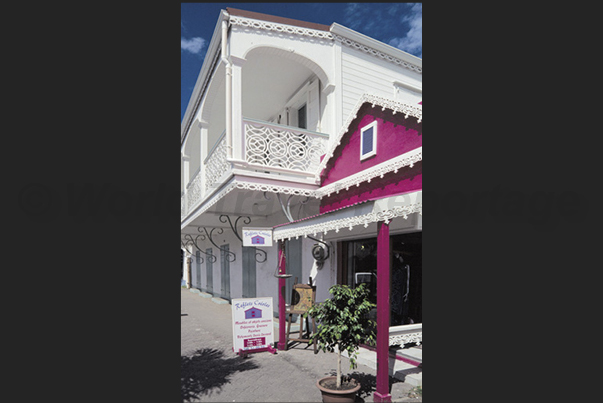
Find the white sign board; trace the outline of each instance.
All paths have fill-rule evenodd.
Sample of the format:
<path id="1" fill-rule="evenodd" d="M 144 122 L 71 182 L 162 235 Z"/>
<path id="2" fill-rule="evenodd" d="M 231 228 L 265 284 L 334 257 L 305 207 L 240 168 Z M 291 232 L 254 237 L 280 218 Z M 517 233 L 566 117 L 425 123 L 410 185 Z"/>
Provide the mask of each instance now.
<path id="1" fill-rule="evenodd" d="M 242 227 L 243 239 L 243 246 L 264 247 L 272 247 L 272 228 L 260 228 Z"/>
<path id="2" fill-rule="evenodd" d="M 261 297 L 255 298 L 232 299 L 232 306 L 233 338 L 233 346 L 235 352 L 271 347 L 274 342 L 273 301 L 273 297 Z"/>

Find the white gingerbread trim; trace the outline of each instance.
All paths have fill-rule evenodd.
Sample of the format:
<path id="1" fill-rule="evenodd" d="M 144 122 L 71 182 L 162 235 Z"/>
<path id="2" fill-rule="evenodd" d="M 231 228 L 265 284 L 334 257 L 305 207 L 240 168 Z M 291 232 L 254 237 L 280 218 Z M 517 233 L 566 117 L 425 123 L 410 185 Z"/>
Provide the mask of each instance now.
<path id="1" fill-rule="evenodd" d="M 311 197 L 315 197 L 315 190 L 299 188 L 288 186 L 242 181 L 233 178 L 218 192 L 203 200 L 199 200 L 193 205 L 189 209 L 185 216 L 181 216 L 181 227 L 183 228 L 189 224 L 194 219 L 205 212 L 234 189 L 250 190 L 264 192 L 278 193 L 292 195 Z"/>
<path id="2" fill-rule="evenodd" d="M 372 179 L 378 176 L 382 179 L 385 174 L 392 172 L 397 173 L 399 169 L 408 166 L 412 168 L 416 162 L 422 161 L 422 146 L 408 152 L 367 169 L 320 188 L 315 191 L 315 197 L 321 198 L 325 196 L 329 196 L 333 193 L 338 193 L 345 188 L 346 192 L 350 187 L 354 186 L 358 187 L 361 183 L 366 182 L 370 183 Z"/>
<path id="3" fill-rule="evenodd" d="M 418 332 L 414 333 L 411 333 L 395 335 L 389 335 L 389 346 L 396 345 L 402 345 L 412 343 L 422 344 L 422 332 Z"/>
<path id="4" fill-rule="evenodd" d="M 335 40 L 347 46 L 381 58 L 389 62 L 391 62 L 405 68 L 415 72 L 422 75 L 422 67 L 408 62 L 381 51 L 375 49 L 366 45 L 364 45 L 353 40 L 336 34 L 333 35 Z"/>
<path id="5" fill-rule="evenodd" d="M 382 110 L 389 109 L 395 114 L 399 112 L 404 114 L 406 119 L 410 116 L 417 117 L 419 124 L 422 120 L 422 105 L 415 106 L 371 94 L 364 93 L 360 98 L 348 116 L 336 138 L 332 143 L 330 147 L 318 168 L 319 174 L 325 168 L 329 160 L 333 157 L 335 149 L 341 144 L 341 138 L 348 132 L 349 127 L 353 120 L 357 118 L 357 113 L 364 103 L 371 103 L 373 108 L 376 105 L 381 106 Z"/>
<path id="6" fill-rule="evenodd" d="M 269 184 L 240 181 L 234 180 L 237 189 L 258 191 L 263 192 L 280 193 L 282 194 L 312 197 L 316 197 L 314 194 L 315 190 L 304 189 L 287 186 Z"/>
<path id="7" fill-rule="evenodd" d="M 355 226 L 362 225 L 366 228 L 370 224 L 376 222 L 383 221 L 387 224 L 395 218 L 400 217 L 407 219 L 410 214 L 414 213 L 418 213 L 422 215 L 422 199 L 417 197 L 415 202 L 400 206 L 393 206 L 386 209 L 374 208 L 372 212 L 367 214 L 330 220 L 314 224 L 310 224 L 289 229 L 285 226 L 273 229 L 273 240 L 279 240 L 288 239 L 311 235 L 316 236 L 319 232 L 325 235 L 330 231 L 334 231 L 337 233 L 342 229 L 346 228 L 351 231 Z M 381 199 L 380 207 L 388 204 L 385 199 Z M 415 193 L 420 196 L 422 192 L 419 191 Z M 378 199 L 375 203 L 377 208 Z"/>
<path id="8" fill-rule="evenodd" d="M 333 40 L 333 36 L 330 32 L 278 23 L 242 17 L 240 16 L 231 16 L 230 21 L 232 25 L 259 30 L 272 31 L 283 34 L 288 34 L 304 36 L 321 39 Z"/>

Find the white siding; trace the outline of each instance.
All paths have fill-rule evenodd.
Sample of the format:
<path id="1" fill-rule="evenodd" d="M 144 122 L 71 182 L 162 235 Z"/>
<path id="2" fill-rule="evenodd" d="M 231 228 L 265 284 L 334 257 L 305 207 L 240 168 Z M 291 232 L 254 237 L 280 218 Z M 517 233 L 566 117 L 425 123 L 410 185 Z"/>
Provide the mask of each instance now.
<path id="1" fill-rule="evenodd" d="M 422 87 L 422 76 L 403 67 L 355 49 L 342 47 L 342 119 L 346 119 L 362 95 L 368 93 L 393 99 L 399 99 L 406 102 L 416 103 L 420 101 L 420 95 L 409 91 L 402 94 L 395 94 L 394 82 L 403 82 Z"/>

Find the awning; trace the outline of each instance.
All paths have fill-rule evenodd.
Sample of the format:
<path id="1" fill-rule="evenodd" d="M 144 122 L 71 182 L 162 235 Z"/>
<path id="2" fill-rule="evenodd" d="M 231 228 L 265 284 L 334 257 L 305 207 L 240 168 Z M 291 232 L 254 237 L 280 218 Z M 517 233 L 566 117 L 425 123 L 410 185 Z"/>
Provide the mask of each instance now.
<path id="1" fill-rule="evenodd" d="M 366 228 L 371 223 L 381 221 L 388 223 L 397 216 L 407 219 L 410 214 L 417 213 L 422 214 L 422 190 L 363 202 L 337 210 L 317 215 L 290 223 L 280 225 L 273 228 L 273 240 L 279 240 L 297 238 L 301 236 L 316 236 L 319 232 L 325 235 L 330 231 L 338 232 L 344 229 L 352 230 L 355 226 L 362 225 Z"/>

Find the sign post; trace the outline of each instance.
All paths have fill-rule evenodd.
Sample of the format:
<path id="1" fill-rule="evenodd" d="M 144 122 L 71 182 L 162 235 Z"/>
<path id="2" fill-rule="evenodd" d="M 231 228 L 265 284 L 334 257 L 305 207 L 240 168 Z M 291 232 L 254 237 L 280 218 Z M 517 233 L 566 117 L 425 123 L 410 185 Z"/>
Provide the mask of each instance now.
<path id="1" fill-rule="evenodd" d="M 276 351 L 273 347 L 274 339 L 273 308 L 273 301 L 272 297 L 261 297 L 255 298 L 232 299 L 232 306 L 233 336 L 233 350 L 237 354 L 244 357 L 248 354 L 263 351 L 268 351 L 275 355 Z"/>

